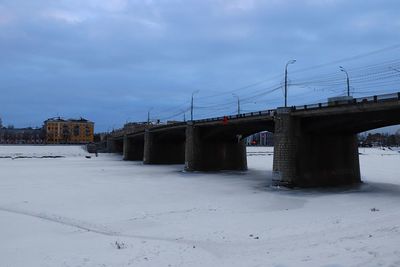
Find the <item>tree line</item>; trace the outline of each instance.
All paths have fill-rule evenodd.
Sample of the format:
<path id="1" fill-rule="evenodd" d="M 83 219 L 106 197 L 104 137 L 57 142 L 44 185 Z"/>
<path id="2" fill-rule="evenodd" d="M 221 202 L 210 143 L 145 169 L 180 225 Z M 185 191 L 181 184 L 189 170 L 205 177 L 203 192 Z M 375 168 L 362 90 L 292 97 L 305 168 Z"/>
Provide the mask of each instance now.
<path id="1" fill-rule="evenodd" d="M 395 134 L 383 133 L 364 133 L 359 135 L 358 138 L 360 146 L 370 147 L 373 146 L 400 146 L 400 130 L 398 130 Z"/>

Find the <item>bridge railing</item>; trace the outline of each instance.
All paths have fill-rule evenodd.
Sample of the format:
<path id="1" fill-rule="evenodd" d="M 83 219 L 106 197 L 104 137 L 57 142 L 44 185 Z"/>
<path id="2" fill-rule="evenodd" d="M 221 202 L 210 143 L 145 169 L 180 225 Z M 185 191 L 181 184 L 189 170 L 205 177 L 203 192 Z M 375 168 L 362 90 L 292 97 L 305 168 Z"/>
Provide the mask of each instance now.
<path id="1" fill-rule="evenodd" d="M 178 126 L 185 125 L 188 123 L 186 122 L 173 122 L 175 123 L 171 123 L 159 125 L 152 127 L 152 129 L 158 129 L 167 128 L 173 126 Z"/>
<path id="2" fill-rule="evenodd" d="M 345 100 L 326 102 L 307 105 L 293 106 L 292 108 L 299 111 L 303 110 L 316 109 L 339 106 L 359 104 L 370 103 L 374 103 L 390 101 L 400 101 L 400 92 L 396 92 L 398 93 L 393 93 L 380 95 L 370 96 L 356 98 L 349 100 Z M 195 120 L 193 121 L 196 123 L 204 122 L 221 121 L 235 119 L 245 118 L 249 117 L 266 116 L 274 116 L 277 109 L 271 109 L 269 110 L 265 110 L 245 113 L 234 115 L 221 116 L 217 117 Z M 188 122 L 174 122 L 155 126 L 154 124 L 151 128 L 154 129 L 160 129 L 169 127 L 173 126 L 177 126 L 186 125 Z M 127 133 L 126 129 L 122 129 L 114 130 L 110 135 L 114 137 L 122 136 Z M 144 128 L 143 131 L 136 131 L 138 132 L 144 132 Z"/>
<path id="3" fill-rule="evenodd" d="M 361 97 L 343 101 L 337 101 L 325 102 L 307 105 L 294 106 L 293 108 L 296 110 L 300 110 L 317 109 L 335 106 L 352 105 L 352 104 L 365 103 L 379 102 L 400 100 L 400 92 L 396 92 L 398 93 L 393 93 L 373 96 Z M 236 115 L 223 116 L 196 120 L 193 122 L 204 122 L 221 121 L 225 119 L 235 119 L 242 118 L 268 115 L 273 116 L 276 110 L 272 109 L 268 110 L 259 111 L 244 113 Z"/>
<path id="4" fill-rule="evenodd" d="M 317 109 L 321 108 L 339 106 L 348 105 L 359 104 L 370 103 L 374 103 L 390 101 L 399 101 L 400 99 L 400 92 L 396 92 L 398 93 L 394 93 L 379 95 L 371 96 L 355 98 L 350 100 L 345 100 L 326 102 L 314 104 L 306 105 L 294 106 L 293 108 L 296 110 L 302 110 Z"/>
<path id="5" fill-rule="evenodd" d="M 230 120 L 232 119 L 236 119 L 249 117 L 262 116 L 268 115 L 272 116 L 274 114 L 275 110 L 267 110 L 251 112 L 234 115 L 221 116 L 217 117 L 202 119 L 193 121 L 196 122 L 207 122 L 218 121 L 222 121 L 226 119 Z"/>

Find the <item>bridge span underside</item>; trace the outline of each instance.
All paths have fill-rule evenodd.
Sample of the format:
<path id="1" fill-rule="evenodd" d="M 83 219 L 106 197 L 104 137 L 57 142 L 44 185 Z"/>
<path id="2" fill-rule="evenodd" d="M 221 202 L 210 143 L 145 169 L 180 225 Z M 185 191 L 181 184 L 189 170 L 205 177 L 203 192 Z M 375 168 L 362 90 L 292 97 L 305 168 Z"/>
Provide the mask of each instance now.
<path id="1" fill-rule="evenodd" d="M 265 118 L 244 118 L 233 121 L 229 121 L 223 122 L 219 121 L 202 125 L 200 124 L 187 124 L 186 134 L 185 169 L 189 171 L 207 171 L 230 170 L 247 170 L 247 159 L 246 146 L 244 138 L 250 135 L 261 131 L 273 129 L 273 121 L 272 117 Z"/>
<path id="2" fill-rule="evenodd" d="M 152 132 L 147 130 L 144 136 L 144 151 L 143 164 L 183 164 L 185 161 L 185 144 L 186 140 L 185 131 L 186 127 L 178 127 L 172 129 L 161 131 L 156 131 Z"/>
<path id="3" fill-rule="evenodd" d="M 123 159 L 126 160 L 138 161 L 142 161 L 144 156 L 144 136 L 142 135 L 136 135 L 128 137 L 127 135 L 124 136 L 123 147 Z"/>
<path id="4" fill-rule="evenodd" d="M 115 139 L 108 139 L 107 142 L 107 151 L 110 153 L 114 153 L 123 154 L 123 148 L 124 144 L 123 139 L 119 138 Z"/>

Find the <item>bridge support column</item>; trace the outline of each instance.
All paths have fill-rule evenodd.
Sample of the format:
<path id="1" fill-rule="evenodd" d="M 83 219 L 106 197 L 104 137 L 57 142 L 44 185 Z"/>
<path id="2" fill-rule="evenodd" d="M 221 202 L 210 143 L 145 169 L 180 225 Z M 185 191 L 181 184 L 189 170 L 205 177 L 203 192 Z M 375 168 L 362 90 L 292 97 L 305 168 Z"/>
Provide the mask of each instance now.
<path id="1" fill-rule="evenodd" d="M 153 133 L 148 130 L 146 130 L 144 138 L 144 151 L 143 164 L 183 164 L 185 156 L 185 141 L 178 138 L 166 138 L 158 133 Z"/>
<path id="2" fill-rule="evenodd" d="M 277 114 L 275 123 L 274 146 L 274 159 L 273 164 L 274 178 L 277 183 L 289 186 L 302 186 L 300 187 L 319 186 L 344 185 L 358 183 L 361 181 L 360 174 L 357 137 L 355 134 L 333 133 L 306 133 L 302 131 L 301 126 L 300 119 L 292 116 L 290 108 L 282 108 L 277 110 Z"/>
<path id="3" fill-rule="evenodd" d="M 144 148 L 144 144 L 143 140 L 136 140 L 133 138 L 128 138 L 125 134 L 123 144 L 123 159 L 126 160 L 136 161 L 143 160 Z"/>
<path id="4" fill-rule="evenodd" d="M 274 145 L 273 170 L 274 179 L 277 183 L 290 186 L 298 181 L 298 174 L 296 169 L 297 161 L 300 156 L 299 153 L 300 129 L 299 121 L 291 116 L 291 108 L 278 108 L 275 120 Z"/>
<path id="5" fill-rule="evenodd" d="M 222 139 L 202 139 L 201 129 L 192 124 L 188 124 L 186 131 L 185 165 L 185 169 L 188 171 L 207 171 L 230 170 L 247 170 L 247 163 L 246 146 L 243 140 L 238 141 L 237 139 L 226 140 Z"/>

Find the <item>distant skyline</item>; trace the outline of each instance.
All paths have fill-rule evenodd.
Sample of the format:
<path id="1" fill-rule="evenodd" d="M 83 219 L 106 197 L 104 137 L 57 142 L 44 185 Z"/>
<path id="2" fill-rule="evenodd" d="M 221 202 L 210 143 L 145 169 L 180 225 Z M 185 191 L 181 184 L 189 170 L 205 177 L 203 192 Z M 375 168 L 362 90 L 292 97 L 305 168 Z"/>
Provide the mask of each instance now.
<path id="1" fill-rule="evenodd" d="M 283 106 L 282 86 L 285 63 L 294 58 L 297 62 L 288 66 L 289 80 L 289 105 L 302 104 L 324 101 L 331 96 L 345 94 L 345 74 L 338 69 L 341 64 L 349 73 L 352 93 L 355 97 L 400 91 L 400 18 L 398 14 L 400 4 L 398 0 L 387 1 L 301 0 L 213 0 L 198 1 L 164 0 L 90 0 L 86 1 L 70 0 L 57 1 L 43 0 L 28 1 L 16 0 L 1 0 L 0 5 L 0 114 L 4 125 L 12 124 L 17 127 L 40 126 L 48 117 L 85 118 L 95 122 L 96 132 L 105 131 L 120 127 L 127 121 L 146 121 L 149 109 L 152 120 L 182 120 L 186 111 L 186 118 L 190 117 L 188 110 L 192 93 L 199 90 L 195 95 L 195 118 L 236 113 L 236 95 L 241 99 L 243 112 Z"/>

